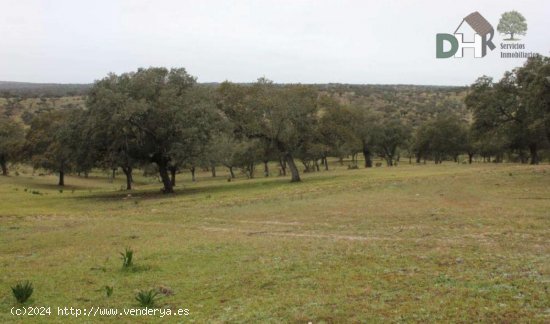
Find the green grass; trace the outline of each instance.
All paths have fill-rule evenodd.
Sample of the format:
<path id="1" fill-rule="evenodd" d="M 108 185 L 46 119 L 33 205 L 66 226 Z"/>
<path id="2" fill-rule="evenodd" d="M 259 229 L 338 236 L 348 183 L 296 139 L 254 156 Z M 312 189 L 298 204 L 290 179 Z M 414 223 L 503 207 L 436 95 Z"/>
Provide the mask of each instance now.
<path id="1" fill-rule="evenodd" d="M 189 174 L 179 175 L 176 195 L 161 195 L 159 182 L 137 176 L 136 189 L 129 194 L 120 190 L 124 178 L 111 183 L 100 173 L 89 178 L 67 177 L 67 188 L 60 192 L 54 176 L 33 176 L 29 173 L 0 178 L 0 322 L 20 321 L 53 322 L 70 319 L 56 316 L 15 318 L 9 314 L 11 307 L 18 306 L 9 289 L 18 282 L 30 280 L 35 288 L 30 305 L 59 307 L 140 307 L 134 298 L 139 290 L 170 291 L 156 302 L 159 308 L 189 308 L 190 315 L 184 318 L 174 317 L 167 321 L 224 322 L 369 322 L 392 321 L 417 322 L 550 322 L 550 166 L 503 165 L 487 164 L 461 165 L 448 163 L 441 165 L 400 165 L 394 168 L 345 170 L 345 166 L 329 171 L 303 175 L 303 183 L 293 184 L 281 177 L 227 180 L 223 170 L 215 180 L 202 172 L 196 183 L 191 183 Z M 120 252 L 127 247 L 135 251 L 132 271 L 121 270 Z M 148 322 L 153 320 L 166 322 L 168 318 L 134 317 L 125 320 Z M 85 319 L 115 322 L 121 319 L 102 317 Z M 113 296 L 106 297 L 104 286 L 114 287 Z"/>

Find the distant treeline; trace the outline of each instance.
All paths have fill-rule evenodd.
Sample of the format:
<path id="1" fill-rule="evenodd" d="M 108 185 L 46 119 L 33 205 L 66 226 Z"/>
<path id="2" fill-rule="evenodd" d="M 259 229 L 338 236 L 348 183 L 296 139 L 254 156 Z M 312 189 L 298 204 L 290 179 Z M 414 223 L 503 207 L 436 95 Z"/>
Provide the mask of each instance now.
<path id="1" fill-rule="evenodd" d="M 23 98 L 54 98 L 74 96 L 86 96 L 94 84 L 68 84 L 46 83 L 15 82 L 9 81 L 0 81 L 0 96 L 7 99 L 16 97 Z M 311 84 L 309 85 L 323 91 L 341 94 L 353 92 L 356 96 L 368 96 L 380 93 L 407 92 L 434 92 L 446 93 L 451 92 L 458 93 L 465 90 L 465 87 L 447 86 L 415 85 L 406 85 L 348 84 L 328 83 L 330 84 Z M 220 83 L 211 82 L 199 84 L 206 87 L 217 87 Z M 252 83 L 241 83 L 241 85 L 252 85 Z"/>
<path id="2" fill-rule="evenodd" d="M 321 95 L 330 97 L 341 104 L 346 105 L 368 106 L 369 108 L 387 116 L 398 116 L 411 126 L 416 127 L 439 114 L 451 112 L 465 119 L 470 119 L 470 113 L 463 104 L 468 88 L 464 87 L 411 85 L 368 85 L 346 84 L 311 84 L 307 86 L 318 91 Z M 34 113 L 50 109 L 81 108 L 85 107 L 85 98 L 94 84 L 41 84 L 14 82 L 0 82 L 0 112 L 15 120 L 23 120 L 27 125 Z M 194 86 L 209 89 L 217 89 L 221 83 L 198 83 Z M 252 87 L 255 83 L 235 83 L 244 87 Z M 273 83 L 272 87 L 283 87 L 286 85 Z"/>
<path id="3" fill-rule="evenodd" d="M 19 97 L 22 98 L 30 98 L 51 97 L 49 98 L 72 96 L 81 96 L 86 95 L 93 85 L 94 84 L 65 84 L 43 83 L 12 82 L 7 81 L 0 81 L 0 97 L 7 98 Z"/>

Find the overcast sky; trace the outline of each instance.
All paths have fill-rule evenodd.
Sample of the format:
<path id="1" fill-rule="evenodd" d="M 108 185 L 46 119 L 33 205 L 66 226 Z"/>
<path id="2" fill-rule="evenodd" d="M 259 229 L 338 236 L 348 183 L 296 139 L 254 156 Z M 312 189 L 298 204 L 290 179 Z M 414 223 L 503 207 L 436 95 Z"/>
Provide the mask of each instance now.
<path id="1" fill-rule="evenodd" d="M 527 35 L 520 41 L 526 44 L 526 50 L 550 56 L 550 0 L 481 1 L 477 0 L 431 1 L 320 1 L 280 0 L 220 1 L 198 0 L 191 1 L 99 0 L 0 0 L 0 80 L 13 81 L 71 83 L 89 83 L 111 72 L 120 73 L 151 66 L 184 67 L 201 82 L 219 82 L 223 81 L 250 82 L 264 76 L 277 82 L 326 83 L 331 82 L 354 83 L 460 85 L 470 84 L 479 76 L 484 74 L 499 78 L 504 71 L 522 64 L 524 59 L 501 59 L 498 48 L 503 36 L 497 34 L 494 39 L 497 49 L 481 59 L 473 59 L 473 53 L 462 59 L 435 59 L 435 33 L 453 33 L 463 17 L 477 10 L 496 28 L 501 13 L 515 9 L 525 16 L 528 26 Z"/>

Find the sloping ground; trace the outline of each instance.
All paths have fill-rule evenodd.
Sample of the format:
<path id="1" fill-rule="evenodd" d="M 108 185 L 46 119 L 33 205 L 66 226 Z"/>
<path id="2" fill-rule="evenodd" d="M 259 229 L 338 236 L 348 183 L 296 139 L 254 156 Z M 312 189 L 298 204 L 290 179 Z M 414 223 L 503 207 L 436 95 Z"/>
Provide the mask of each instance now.
<path id="1" fill-rule="evenodd" d="M 199 322 L 280 322 L 437 321 L 546 322 L 550 320 L 550 166 L 492 165 L 449 165 L 429 165 L 353 170 L 336 170 L 305 175 L 303 183 L 291 184 L 284 178 L 226 181 L 224 177 L 213 179 L 204 174 L 197 183 L 191 184 L 186 176 L 176 194 L 168 197 L 158 193 L 159 184 L 138 178 L 137 189 L 130 196 L 119 189 L 122 182 L 109 183 L 105 178 L 67 178 L 68 187 L 60 193 L 52 176 L 34 177 L 28 174 L 0 179 L 0 322 L 17 320 L 9 312 L 15 304 L 9 287 L 19 280 L 32 280 L 36 289 L 29 305 L 54 307 L 56 311 L 50 317 L 18 318 L 38 322 L 68 320 L 57 316 L 57 307 L 137 307 L 134 296 L 137 289 L 168 287 L 174 294 L 159 299 L 158 306 L 175 309 L 188 308 L 191 314 L 184 319 Z M 123 272 L 119 253 L 126 247 L 135 249 L 135 268 Z M 88 320 L 147 322 L 167 320 L 154 317 L 92 317 Z M 114 286 L 114 294 L 108 298 L 102 288 L 106 285 Z M 178 316 L 168 321 L 182 321 Z"/>

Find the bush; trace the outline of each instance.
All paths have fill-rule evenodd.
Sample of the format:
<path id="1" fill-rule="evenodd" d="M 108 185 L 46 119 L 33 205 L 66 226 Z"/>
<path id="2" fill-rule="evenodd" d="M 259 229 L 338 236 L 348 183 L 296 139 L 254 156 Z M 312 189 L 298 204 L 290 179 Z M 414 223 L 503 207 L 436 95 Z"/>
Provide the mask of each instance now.
<path id="1" fill-rule="evenodd" d="M 143 290 L 139 291 L 136 295 L 135 299 L 138 301 L 141 307 L 153 307 L 157 298 L 158 292 L 152 289 L 147 291 Z"/>
<path id="2" fill-rule="evenodd" d="M 120 253 L 122 256 L 123 264 L 123 268 L 128 268 L 132 266 L 133 264 L 133 255 L 134 251 L 129 248 L 126 248 L 125 251 Z"/>
<path id="3" fill-rule="evenodd" d="M 23 303 L 26 302 L 33 292 L 33 288 L 32 284 L 28 281 L 24 282 L 20 282 L 18 283 L 13 287 L 11 287 L 14 296 L 19 303 Z"/>

